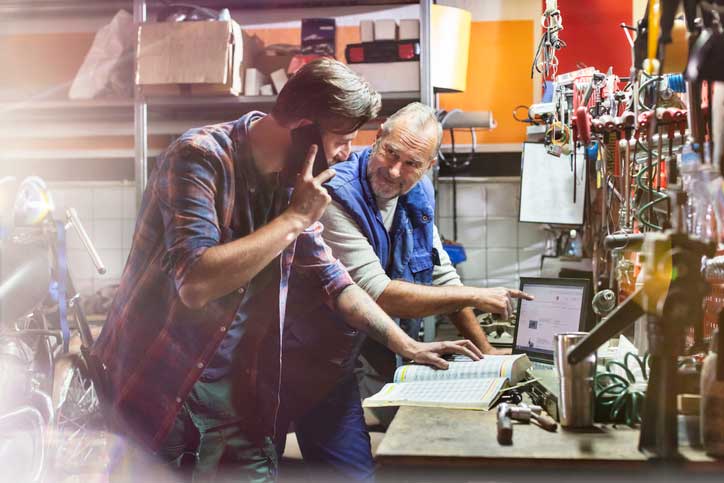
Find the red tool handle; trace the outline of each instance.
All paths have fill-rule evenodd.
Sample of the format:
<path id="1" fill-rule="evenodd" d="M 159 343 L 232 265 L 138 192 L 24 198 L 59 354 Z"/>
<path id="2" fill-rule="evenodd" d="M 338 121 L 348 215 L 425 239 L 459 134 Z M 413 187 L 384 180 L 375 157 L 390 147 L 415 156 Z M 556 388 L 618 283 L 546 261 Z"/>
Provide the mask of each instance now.
<path id="1" fill-rule="evenodd" d="M 603 123 L 603 127 L 606 132 L 610 132 L 614 131 L 616 127 L 614 118 L 609 115 L 604 115 L 600 117 L 601 122 Z"/>
<path id="2" fill-rule="evenodd" d="M 595 133 L 603 133 L 604 131 L 604 126 L 602 122 L 598 119 L 592 119 L 591 122 L 591 131 Z"/>
<path id="3" fill-rule="evenodd" d="M 628 127 L 630 128 L 634 126 L 635 122 L 635 115 L 633 112 L 629 111 L 625 111 L 619 118 L 624 127 Z"/>
<path id="4" fill-rule="evenodd" d="M 669 144 L 669 149 L 671 150 L 675 134 L 676 124 L 674 121 L 667 126 L 667 132 Z M 681 142 L 683 143 L 684 141 L 683 136 Z"/>
<path id="5" fill-rule="evenodd" d="M 634 112 L 629 111 L 625 111 L 620 116 L 616 118 L 616 123 L 617 129 L 622 130 L 626 140 L 629 141 L 635 128 L 636 121 Z"/>
<path id="6" fill-rule="evenodd" d="M 589 144 L 591 140 L 591 120 L 586 107 L 584 106 L 579 106 L 576 111 L 576 124 L 578 132 L 578 136 L 585 145 Z"/>
<path id="7" fill-rule="evenodd" d="M 659 164 L 659 181 L 658 186 L 662 189 L 666 189 L 668 185 L 668 178 L 666 160 L 662 158 Z"/>
<path id="8" fill-rule="evenodd" d="M 662 111 L 660 116 L 659 119 L 664 123 L 669 123 L 673 121 L 674 120 L 675 110 L 674 108 L 667 108 Z"/>
<path id="9" fill-rule="evenodd" d="M 651 111 L 647 111 L 639 114 L 638 123 L 639 128 L 644 128 L 648 126 L 652 113 Z"/>

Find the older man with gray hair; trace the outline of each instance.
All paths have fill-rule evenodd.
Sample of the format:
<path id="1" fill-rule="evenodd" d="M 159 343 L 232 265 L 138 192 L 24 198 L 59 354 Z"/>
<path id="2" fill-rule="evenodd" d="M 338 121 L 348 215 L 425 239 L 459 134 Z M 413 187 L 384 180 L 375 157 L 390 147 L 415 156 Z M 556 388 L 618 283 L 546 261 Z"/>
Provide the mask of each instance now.
<path id="1" fill-rule="evenodd" d="M 434 192 L 430 180 L 425 175 L 434 164 L 442 138 L 442 129 L 431 107 L 413 102 L 392 115 L 379 129 L 375 143 L 334 166 L 337 175 L 325 185 L 333 200 L 321 218 L 324 227 L 323 238 L 346 267 L 354 280 L 390 315 L 399 319 L 400 326 L 414 339 L 418 338 L 422 317 L 440 314 L 447 315 L 460 332 L 485 354 L 499 353 L 488 341 L 473 312 L 474 308 L 508 317 L 513 311 L 512 298 L 529 296 L 515 289 L 466 287 L 462 283 L 442 246 L 434 221 Z M 364 424 L 358 384 L 354 374 L 355 362 L 364 342 L 363 355 L 383 380 L 390 380 L 397 362 L 393 353 L 377 342 L 368 340 L 335 318 L 334 313 L 312 310 L 297 327 L 314 326 L 319 338 L 295 337 L 295 326 L 286 329 L 283 385 L 288 388 L 285 407 L 289 417 L 296 422 L 297 436 L 305 461 L 329 471 L 338 478 L 368 480 L 374 477 L 369 435 Z M 302 349 L 314 345 L 314 352 Z"/>

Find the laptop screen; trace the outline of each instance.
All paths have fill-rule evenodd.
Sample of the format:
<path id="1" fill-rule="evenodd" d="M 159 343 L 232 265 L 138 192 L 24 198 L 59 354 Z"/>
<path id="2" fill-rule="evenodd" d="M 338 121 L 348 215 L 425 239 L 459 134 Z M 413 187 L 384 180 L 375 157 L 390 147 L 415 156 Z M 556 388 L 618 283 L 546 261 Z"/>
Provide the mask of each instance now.
<path id="1" fill-rule="evenodd" d="M 521 290 L 535 296 L 535 301 L 519 300 L 517 324 L 513 344 L 513 353 L 526 353 L 532 361 L 553 362 L 554 336 L 559 333 L 579 331 L 583 329 L 588 295 L 588 280 L 582 279 L 565 279 L 521 278 Z"/>

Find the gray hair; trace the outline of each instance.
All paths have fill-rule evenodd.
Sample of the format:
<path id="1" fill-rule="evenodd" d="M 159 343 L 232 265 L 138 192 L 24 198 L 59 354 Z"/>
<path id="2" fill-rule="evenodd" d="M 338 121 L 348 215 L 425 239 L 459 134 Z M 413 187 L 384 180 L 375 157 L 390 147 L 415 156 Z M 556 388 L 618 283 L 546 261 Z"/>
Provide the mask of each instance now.
<path id="1" fill-rule="evenodd" d="M 397 123 L 401 121 L 408 123 L 410 128 L 418 132 L 428 127 L 433 123 L 436 130 L 436 144 L 433 156 L 433 160 L 436 157 L 442 142 L 443 133 L 442 126 L 438 120 L 434 109 L 427 105 L 417 102 L 413 102 L 400 109 L 393 114 L 382 124 L 379 139 L 386 137 L 392 130 Z"/>

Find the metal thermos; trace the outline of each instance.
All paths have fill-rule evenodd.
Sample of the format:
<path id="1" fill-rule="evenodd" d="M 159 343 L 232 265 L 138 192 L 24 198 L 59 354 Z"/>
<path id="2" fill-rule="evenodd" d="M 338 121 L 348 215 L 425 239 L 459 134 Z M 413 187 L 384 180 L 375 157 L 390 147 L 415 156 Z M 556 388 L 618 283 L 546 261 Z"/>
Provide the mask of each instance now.
<path id="1" fill-rule="evenodd" d="M 554 335 L 554 357 L 556 371 L 560 382 L 559 405 L 559 416 L 561 426 L 567 428 L 580 428 L 593 426 L 594 404 L 594 379 L 596 368 L 596 356 L 595 352 L 576 364 L 569 364 L 568 359 L 568 354 L 571 348 L 583 339 L 588 334 L 585 332 L 569 332 Z"/>

